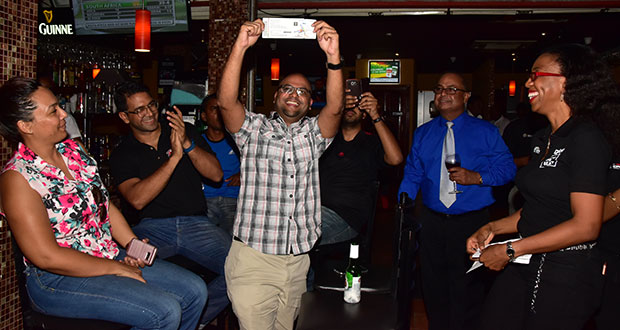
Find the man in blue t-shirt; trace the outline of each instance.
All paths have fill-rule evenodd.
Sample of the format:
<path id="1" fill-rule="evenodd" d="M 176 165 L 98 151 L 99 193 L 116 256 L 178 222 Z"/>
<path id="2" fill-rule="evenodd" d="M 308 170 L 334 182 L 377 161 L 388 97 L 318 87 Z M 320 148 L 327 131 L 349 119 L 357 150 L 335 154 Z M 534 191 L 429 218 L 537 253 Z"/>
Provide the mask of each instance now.
<path id="1" fill-rule="evenodd" d="M 240 187 L 240 170 L 239 151 L 235 143 L 226 131 L 220 116 L 216 95 L 212 95 L 205 98 L 201 105 L 201 119 L 207 125 L 207 129 L 202 135 L 215 153 L 223 171 L 223 179 L 219 182 L 206 181 L 203 185 L 203 190 L 207 205 L 207 213 L 210 220 L 232 235 L 232 228 L 236 212 L 237 200 Z"/>

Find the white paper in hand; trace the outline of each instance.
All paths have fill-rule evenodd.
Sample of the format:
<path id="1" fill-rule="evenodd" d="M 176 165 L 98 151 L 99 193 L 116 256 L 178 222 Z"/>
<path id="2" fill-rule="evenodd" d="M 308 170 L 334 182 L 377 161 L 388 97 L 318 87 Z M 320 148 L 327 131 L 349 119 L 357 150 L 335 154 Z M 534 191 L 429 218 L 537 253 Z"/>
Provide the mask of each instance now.
<path id="1" fill-rule="evenodd" d="M 262 38 L 287 39 L 316 39 L 316 34 L 312 25 L 316 20 L 312 19 L 292 18 L 273 18 L 267 17 L 263 19 L 265 26 L 265 28 L 262 34 Z"/>
<path id="2" fill-rule="evenodd" d="M 512 262 L 522 264 L 529 264 L 531 256 L 533 255 L 530 254 L 526 254 L 518 257 L 513 260 Z M 479 261 L 477 260 L 472 264 L 471 268 L 465 273 L 468 273 L 484 265 Z M 512 239 L 500 242 L 490 243 L 492 244 L 487 245 L 487 247 L 494 245 L 500 244 L 504 244 L 508 242 L 514 242 L 519 240 L 522 238 L 515 238 L 517 239 Z M 473 255 L 472 253 L 472 258 L 476 259 L 480 257 L 481 251 L 482 250 L 477 250 Z"/>

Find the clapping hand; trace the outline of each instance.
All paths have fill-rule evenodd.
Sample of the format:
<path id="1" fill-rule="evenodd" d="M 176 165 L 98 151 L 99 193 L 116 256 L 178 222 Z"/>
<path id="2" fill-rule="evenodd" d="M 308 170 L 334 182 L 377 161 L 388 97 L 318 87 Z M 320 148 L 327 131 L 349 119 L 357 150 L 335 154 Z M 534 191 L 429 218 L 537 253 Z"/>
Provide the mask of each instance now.
<path id="1" fill-rule="evenodd" d="M 165 115 L 167 116 L 168 123 L 172 130 L 170 137 L 172 148 L 172 154 L 178 156 L 182 156 L 184 148 L 188 148 L 191 146 L 191 142 L 187 136 L 185 132 L 185 124 L 182 117 L 182 114 L 178 108 L 174 106 L 172 111 L 166 111 Z"/>

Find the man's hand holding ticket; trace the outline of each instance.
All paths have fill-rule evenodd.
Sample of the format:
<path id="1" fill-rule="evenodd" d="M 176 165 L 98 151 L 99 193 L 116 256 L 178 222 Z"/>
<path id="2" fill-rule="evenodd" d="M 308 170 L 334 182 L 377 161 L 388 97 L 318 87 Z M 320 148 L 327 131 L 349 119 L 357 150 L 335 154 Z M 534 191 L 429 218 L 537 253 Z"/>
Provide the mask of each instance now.
<path id="1" fill-rule="evenodd" d="M 264 17 L 263 21 L 265 28 L 262 34 L 262 38 L 283 39 L 316 39 L 316 34 L 312 25 L 316 20 L 312 19 L 292 18 L 276 18 Z"/>

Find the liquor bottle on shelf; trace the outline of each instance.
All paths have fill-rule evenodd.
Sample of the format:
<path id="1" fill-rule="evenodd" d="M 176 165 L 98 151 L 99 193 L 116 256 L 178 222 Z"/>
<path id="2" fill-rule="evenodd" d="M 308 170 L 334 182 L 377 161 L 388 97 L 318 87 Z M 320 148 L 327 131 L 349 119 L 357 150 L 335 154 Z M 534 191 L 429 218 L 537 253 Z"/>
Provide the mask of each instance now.
<path id="1" fill-rule="evenodd" d="M 346 269 L 345 276 L 344 301 L 348 303 L 359 303 L 361 298 L 361 268 L 358 262 L 359 252 L 359 245 L 353 242 L 350 246 L 350 254 L 349 263 Z"/>

